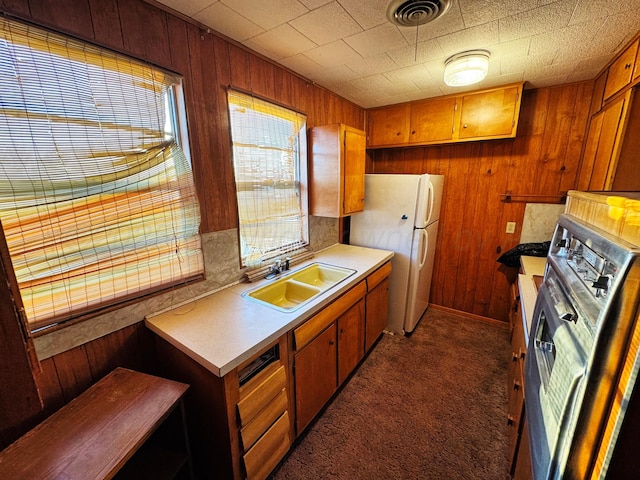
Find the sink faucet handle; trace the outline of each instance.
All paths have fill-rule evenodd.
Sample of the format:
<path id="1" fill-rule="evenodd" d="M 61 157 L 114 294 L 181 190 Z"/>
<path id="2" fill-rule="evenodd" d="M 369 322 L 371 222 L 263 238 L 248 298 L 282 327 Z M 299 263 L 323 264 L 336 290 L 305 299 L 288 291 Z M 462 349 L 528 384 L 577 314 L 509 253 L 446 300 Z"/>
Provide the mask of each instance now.
<path id="1" fill-rule="evenodd" d="M 290 262 L 291 258 L 290 257 L 286 257 L 285 260 L 284 270 L 287 271 L 289 270 L 290 266 Z"/>

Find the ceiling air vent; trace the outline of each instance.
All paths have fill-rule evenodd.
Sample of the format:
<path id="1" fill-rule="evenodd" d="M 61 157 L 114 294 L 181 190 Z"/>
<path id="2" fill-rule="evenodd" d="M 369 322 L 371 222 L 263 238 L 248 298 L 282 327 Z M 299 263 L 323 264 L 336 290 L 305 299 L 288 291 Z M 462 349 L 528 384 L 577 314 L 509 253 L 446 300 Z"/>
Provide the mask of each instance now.
<path id="1" fill-rule="evenodd" d="M 451 0 L 392 0 L 387 9 L 387 18 L 394 24 L 403 27 L 414 27 L 431 22 L 445 13 L 451 5 Z"/>

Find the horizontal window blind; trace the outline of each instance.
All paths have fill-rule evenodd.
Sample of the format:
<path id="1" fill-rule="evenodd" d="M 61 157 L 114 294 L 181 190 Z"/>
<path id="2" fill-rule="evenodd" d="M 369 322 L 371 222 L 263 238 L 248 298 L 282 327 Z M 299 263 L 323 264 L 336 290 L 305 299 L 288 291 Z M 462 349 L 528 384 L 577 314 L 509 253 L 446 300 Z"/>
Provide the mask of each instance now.
<path id="1" fill-rule="evenodd" d="M 228 97 L 234 168 L 238 206 L 242 264 L 253 269 L 277 257 L 303 252 L 308 244 L 308 224 L 306 200 L 302 186 L 304 170 L 300 164 L 306 164 L 306 158 L 301 158 L 306 144 L 306 117 L 299 113 L 260 99 L 229 89 Z"/>
<path id="2" fill-rule="evenodd" d="M 174 105 L 173 89 L 179 88 L 180 78 L 125 56 L 8 19 L 2 19 L 0 35 L 0 218 L 31 330 L 63 322 L 79 315 L 201 276 L 204 270 L 199 229 L 200 215 L 190 162 L 180 144 Z"/>

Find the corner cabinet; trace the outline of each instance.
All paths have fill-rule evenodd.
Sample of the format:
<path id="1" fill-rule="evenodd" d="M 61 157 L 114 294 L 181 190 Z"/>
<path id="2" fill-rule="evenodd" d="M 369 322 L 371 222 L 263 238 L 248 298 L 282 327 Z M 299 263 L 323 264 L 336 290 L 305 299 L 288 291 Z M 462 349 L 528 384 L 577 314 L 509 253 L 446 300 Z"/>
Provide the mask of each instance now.
<path id="1" fill-rule="evenodd" d="M 310 215 L 335 218 L 347 216 L 364 210 L 364 184 L 366 145 L 366 132 L 341 124 L 332 125 L 320 126 L 310 129 L 310 147 L 311 153 L 309 166 L 310 188 Z"/>
<path id="2" fill-rule="evenodd" d="M 368 133 L 367 148 L 380 148 L 451 143 L 469 141 L 505 138 L 513 138 L 516 134 L 521 102 L 523 83 L 518 83 L 496 88 L 476 91 L 455 95 L 451 95 L 367 110 L 367 129 Z"/>
<path id="3" fill-rule="evenodd" d="M 589 127 L 579 175 L 577 189 L 582 190 L 602 190 L 609 191 L 640 190 L 640 176 L 637 172 L 638 164 L 637 160 L 640 153 L 640 136 L 636 135 L 640 127 L 640 103 L 637 90 L 640 86 L 627 90 L 625 94 L 614 99 L 592 117 Z"/>

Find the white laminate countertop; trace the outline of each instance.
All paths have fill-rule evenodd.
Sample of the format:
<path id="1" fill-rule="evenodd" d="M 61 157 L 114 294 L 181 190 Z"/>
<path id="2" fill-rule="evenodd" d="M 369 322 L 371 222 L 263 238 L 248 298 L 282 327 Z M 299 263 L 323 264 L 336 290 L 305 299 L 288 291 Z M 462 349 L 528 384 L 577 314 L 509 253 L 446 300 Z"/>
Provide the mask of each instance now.
<path id="1" fill-rule="evenodd" d="M 537 290 L 533 278 L 534 275 L 543 276 L 545 271 L 546 257 L 540 257 L 522 256 L 520 259 L 521 267 L 523 273 L 519 274 L 518 284 L 520 296 L 520 302 L 522 310 L 524 326 L 524 335 L 526 344 L 528 345 L 529 337 L 537 294 Z"/>
<path id="2" fill-rule="evenodd" d="M 283 312 L 243 297 L 241 293 L 268 284 L 269 280 L 234 285 L 161 313 L 149 315 L 145 318 L 145 324 L 155 333 L 216 375 L 221 377 L 275 341 L 281 336 L 298 325 L 362 280 L 379 267 L 392 258 L 394 252 L 349 245 L 336 244 L 315 254 L 315 257 L 294 267 L 293 271 L 312 263 L 319 262 L 357 270 L 354 274 L 300 308 L 290 312 Z"/>

